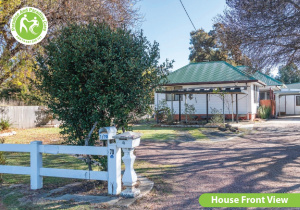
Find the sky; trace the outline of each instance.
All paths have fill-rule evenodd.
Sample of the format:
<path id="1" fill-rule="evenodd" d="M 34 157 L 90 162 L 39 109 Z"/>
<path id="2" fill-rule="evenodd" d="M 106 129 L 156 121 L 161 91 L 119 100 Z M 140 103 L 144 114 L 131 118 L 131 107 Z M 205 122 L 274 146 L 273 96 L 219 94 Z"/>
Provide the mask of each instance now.
<path id="1" fill-rule="evenodd" d="M 190 32 L 194 30 L 194 29 L 179 0 L 142 0 L 138 5 L 140 8 L 140 13 L 144 16 L 144 20 L 141 25 L 141 29 L 143 29 L 145 35 L 152 44 L 155 39 L 159 44 L 161 60 L 162 63 L 166 59 L 175 60 L 172 70 L 176 70 L 188 64 L 189 62 Z M 222 13 L 226 6 L 225 0 L 181 0 L 196 28 L 197 29 L 202 28 L 207 32 L 211 30 L 213 25 L 213 18 L 217 15 Z"/>

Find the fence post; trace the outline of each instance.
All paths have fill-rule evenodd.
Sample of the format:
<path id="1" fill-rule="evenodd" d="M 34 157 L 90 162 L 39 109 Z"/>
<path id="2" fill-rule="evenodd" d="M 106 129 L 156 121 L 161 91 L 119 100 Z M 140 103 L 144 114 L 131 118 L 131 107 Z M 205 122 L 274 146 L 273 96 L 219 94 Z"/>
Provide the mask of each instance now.
<path id="1" fill-rule="evenodd" d="M 121 190 L 121 149 L 116 146 L 116 144 L 109 144 L 108 147 L 108 157 L 107 155 L 108 161 L 108 194 L 116 195 L 120 194 Z"/>
<path id="2" fill-rule="evenodd" d="M 40 176 L 40 168 L 42 168 L 42 153 L 39 152 L 39 145 L 43 145 L 41 141 L 34 141 L 30 143 L 31 147 L 30 156 L 31 177 L 31 189 L 41 189 L 43 185 L 43 178 L 44 177 Z"/>

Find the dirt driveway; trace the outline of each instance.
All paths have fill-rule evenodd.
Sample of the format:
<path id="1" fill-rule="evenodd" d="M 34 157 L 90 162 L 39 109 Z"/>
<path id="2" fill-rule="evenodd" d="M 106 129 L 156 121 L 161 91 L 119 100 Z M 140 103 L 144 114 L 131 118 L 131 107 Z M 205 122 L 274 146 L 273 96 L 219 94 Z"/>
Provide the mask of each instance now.
<path id="1" fill-rule="evenodd" d="M 162 170 L 159 174 L 155 169 L 156 176 L 156 180 L 159 176 L 163 181 L 158 186 L 155 191 L 131 207 L 133 209 L 200 209 L 198 201 L 200 194 L 208 192 L 231 193 L 258 193 L 262 192 L 275 193 L 295 192 L 300 193 L 300 118 L 284 118 L 268 121 L 264 123 L 255 125 L 253 133 L 247 136 L 235 138 L 231 140 L 219 142 L 203 142 L 163 143 L 143 142 L 141 146 L 137 149 L 137 158 L 154 164 L 158 168 L 162 168 L 166 165 L 168 170 Z M 149 168 L 149 173 L 154 172 L 154 168 Z"/>

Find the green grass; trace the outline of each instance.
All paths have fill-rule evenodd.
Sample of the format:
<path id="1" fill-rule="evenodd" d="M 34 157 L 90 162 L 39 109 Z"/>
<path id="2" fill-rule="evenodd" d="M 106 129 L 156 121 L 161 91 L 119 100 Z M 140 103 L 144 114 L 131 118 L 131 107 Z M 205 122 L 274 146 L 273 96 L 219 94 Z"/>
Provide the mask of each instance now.
<path id="1" fill-rule="evenodd" d="M 43 154 L 43 167 L 48 168 L 62 168 L 67 169 L 84 170 L 88 169 L 87 165 L 81 160 L 73 156 L 69 155 L 61 154 L 57 155 L 47 154 Z M 30 166 L 30 153 L 11 153 L 5 152 L 6 161 L 6 165 L 23 166 Z M 3 174 L 3 184 L 30 184 L 30 177 L 25 175 Z M 51 185 L 64 183 L 64 184 L 73 182 L 74 180 L 70 179 L 60 178 L 48 177 L 44 177 L 44 185 L 50 184 Z M 93 170 L 98 170 L 95 166 Z"/>
<path id="2" fill-rule="evenodd" d="M 190 135 L 194 138 L 195 138 L 196 141 L 203 140 L 207 140 L 207 138 L 201 131 L 204 129 L 196 128 L 183 128 L 183 130 L 187 130 Z"/>
<path id="3" fill-rule="evenodd" d="M 143 134 L 142 136 L 142 140 L 150 140 L 159 141 L 172 140 L 176 138 L 177 136 L 177 132 L 176 128 L 158 127 L 153 127 L 149 125 L 142 125 L 138 126 L 134 126 L 133 129 L 134 132 L 138 132 Z"/>
<path id="4" fill-rule="evenodd" d="M 133 131 L 143 133 L 142 140 L 164 141 L 173 140 L 177 138 L 180 131 L 188 131 L 189 134 L 197 140 L 201 140 L 206 139 L 205 135 L 200 132 L 205 128 L 181 128 L 159 127 L 155 127 L 149 124 L 143 125 L 137 125 L 133 126 Z M 20 144 L 28 144 L 32 141 L 43 141 L 43 144 L 58 144 L 63 140 L 59 133 L 61 129 L 57 128 L 34 128 L 30 129 L 14 129 L 17 133 L 16 135 L 5 137 L 5 143 Z"/>
<path id="5" fill-rule="evenodd" d="M 56 143 L 62 141 L 62 136 L 58 133 L 60 132 L 60 128 L 32 128 L 30 129 L 11 129 L 17 132 L 17 134 L 15 135 L 5 137 L 5 143 L 16 144 L 28 144 L 32 141 L 43 141 L 43 144 L 58 144 Z"/>
<path id="6" fill-rule="evenodd" d="M 136 125 L 138 126 L 133 126 L 133 130 L 134 132 L 138 132 L 143 134 L 141 139 L 144 140 L 159 141 L 164 142 L 169 140 L 173 140 L 177 139 L 180 131 L 187 131 L 194 139 L 195 137 L 195 141 L 203 140 L 207 140 L 206 136 L 201 132 L 204 128 L 182 128 L 162 127 L 156 127 L 148 125 Z"/>

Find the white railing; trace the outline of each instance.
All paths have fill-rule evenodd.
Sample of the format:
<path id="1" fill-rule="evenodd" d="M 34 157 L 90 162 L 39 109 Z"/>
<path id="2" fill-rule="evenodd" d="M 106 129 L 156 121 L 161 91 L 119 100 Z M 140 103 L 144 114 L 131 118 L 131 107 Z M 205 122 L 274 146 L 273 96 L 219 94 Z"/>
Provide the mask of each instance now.
<path id="1" fill-rule="evenodd" d="M 111 144 L 107 147 L 85 146 L 74 146 L 52 145 L 42 145 L 42 141 L 34 141 L 29 144 L 0 144 L 0 151 L 11 152 L 30 152 L 30 167 L 0 165 L 0 173 L 19 174 L 30 175 L 31 189 L 39 189 L 43 187 L 43 176 L 70 178 L 80 179 L 108 181 L 108 194 L 118 195 L 121 191 L 121 149 L 116 146 L 116 144 Z M 104 155 L 108 156 L 108 171 L 99 171 L 77 170 L 66 169 L 48 168 L 43 168 L 42 153 L 55 154 L 70 154 L 93 155 Z"/>

